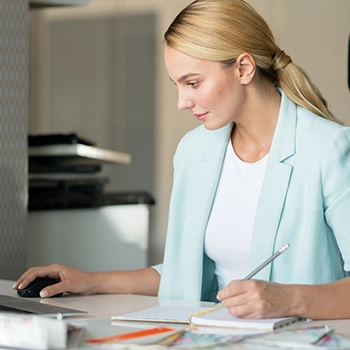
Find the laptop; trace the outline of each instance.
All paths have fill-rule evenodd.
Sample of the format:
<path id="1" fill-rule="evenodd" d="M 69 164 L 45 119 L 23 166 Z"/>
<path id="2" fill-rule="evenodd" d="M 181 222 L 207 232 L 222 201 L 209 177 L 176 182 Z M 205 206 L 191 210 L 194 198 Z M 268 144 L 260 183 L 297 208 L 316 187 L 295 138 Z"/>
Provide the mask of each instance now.
<path id="1" fill-rule="evenodd" d="M 23 298 L 14 297 L 0 294 L 0 312 L 8 312 L 26 314 L 33 314 L 45 316 L 50 317 L 57 317 L 58 314 L 61 317 L 75 316 L 83 314 L 88 312 L 79 310 L 67 308 L 45 304 L 35 301 L 28 300 Z"/>

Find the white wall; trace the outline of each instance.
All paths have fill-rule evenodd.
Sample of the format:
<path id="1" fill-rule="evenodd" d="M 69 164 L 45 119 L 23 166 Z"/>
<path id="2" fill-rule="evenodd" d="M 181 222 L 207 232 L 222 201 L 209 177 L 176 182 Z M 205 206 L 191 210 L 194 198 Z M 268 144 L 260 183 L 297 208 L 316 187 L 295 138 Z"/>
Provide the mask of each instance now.
<path id="1" fill-rule="evenodd" d="M 345 85 L 346 81 L 345 68 L 346 57 L 345 52 L 349 29 L 350 2 L 346 0 L 248 0 L 267 21 L 270 25 L 280 46 L 291 56 L 294 61 L 306 69 L 324 93 L 325 97 L 329 99 L 331 108 L 338 117 L 350 125 L 350 103 L 349 92 Z M 158 14 L 157 38 L 159 45 L 157 52 L 157 74 L 156 141 L 155 197 L 157 202 L 154 212 L 155 218 L 155 230 L 153 234 L 152 259 L 151 263 L 161 262 L 166 231 L 168 207 L 172 181 L 172 158 L 177 145 L 181 137 L 189 130 L 199 124 L 189 112 L 181 112 L 176 109 L 177 92 L 175 87 L 169 80 L 163 61 L 162 36 L 168 25 L 179 11 L 192 1 L 186 0 L 92 0 L 88 7 L 77 9 L 59 9 L 45 10 L 45 16 L 47 20 L 61 16 L 102 16 L 112 12 L 128 11 L 135 12 L 153 10 Z M 45 118 L 42 112 L 40 124 L 45 128 Z M 45 110 L 45 102 L 43 102 L 40 108 Z"/>
<path id="2" fill-rule="evenodd" d="M 281 8 L 282 30 L 281 44 L 286 52 L 290 52 L 294 61 L 305 69 L 321 91 L 328 102 L 330 109 L 337 117 L 348 125 L 350 125 L 350 95 L 347 83 L 347 71 L 348 43 L 350 32 L 350 1 L 346 0 L 316 0 L 312 1 L 298 0 L 283 0 Z"/>

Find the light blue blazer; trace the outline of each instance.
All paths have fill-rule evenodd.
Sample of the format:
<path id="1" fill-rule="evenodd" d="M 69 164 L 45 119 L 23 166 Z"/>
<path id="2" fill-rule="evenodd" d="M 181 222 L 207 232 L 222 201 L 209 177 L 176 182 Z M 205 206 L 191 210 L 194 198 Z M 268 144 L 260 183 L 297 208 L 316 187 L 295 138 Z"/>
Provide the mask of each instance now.
<path id="1" fill-rule="evenodd" d="M 271 147 L 256 214 L 251 245 L 251 269 L 255 268 L 284 244 L 289 243 L 291 247 L 271 264 L 263 269 L 255 278 L 283 283 L 319 284 L 334 281 L 348 276 L 350 269 L 350 129 L 317 116 L 293 103 L 281 90 L 282 99 L 278 121 Z M 214 301 L 218 290 L 216 277 L 214 273 L 214 263 L 204 253 L 204 237 L 222 168 L 232 124 L 218 130 L 210 131 L 201 126 L 191 131 L 181 140 L 174 158 L 174 177 L 169 216 L 165 253 L 163 264 L 154 266 L 162 276 L 158 296 L 185 299 Z M 235 245 L 234 241 L 227 243 Z"/>

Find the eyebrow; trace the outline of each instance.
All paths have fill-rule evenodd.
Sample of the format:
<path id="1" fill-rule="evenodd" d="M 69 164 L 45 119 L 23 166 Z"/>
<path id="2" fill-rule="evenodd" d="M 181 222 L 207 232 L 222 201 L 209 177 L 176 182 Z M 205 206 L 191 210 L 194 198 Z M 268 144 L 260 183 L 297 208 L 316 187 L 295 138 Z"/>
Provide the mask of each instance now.
<path id="1" fill-rule="evenodd" d="M 198 73 L 190 73 L 192 72 L 188 73 L 182 76 L 178 79 L 178 82 L 182 82 L 190 77 L 201 75 Z M 172 80 L 174 82 L 171 78 L 169 79 Z"/>

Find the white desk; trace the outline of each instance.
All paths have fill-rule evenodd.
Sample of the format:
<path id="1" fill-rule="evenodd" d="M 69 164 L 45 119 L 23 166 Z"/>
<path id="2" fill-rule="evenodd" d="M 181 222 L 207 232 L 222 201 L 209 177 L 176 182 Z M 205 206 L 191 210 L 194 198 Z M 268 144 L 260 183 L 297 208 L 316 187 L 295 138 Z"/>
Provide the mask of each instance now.
<path id="1" fill-rule="evenodd" d="M 124 322 L 125 326 L 117 326 L 111 325 L 110 316 L 132 312 L 161 304 L 172 306 L 176 305 L 189 306 L 209 306 L 213 304 L 189 301 L 168 299 L 135 295 L 94 295 L 88 296 L 66 295 L 60 298 L 47 299 L 31 298 L 39 302 L 87 311 L 89 313 L 84 315 L 69 318 L 70 323 L 82 325 L 86 328 L 84 339 L 88 339 L 122 333 L 135 330 L 132 326 L 138 324 Z M 342 320 L 315 321 L 305 324 L 306 326 L 330 325 L 335 327 L 336 333 L 350 339 L 350 319 Z M 12 290 L 13 281 L 0 280 L 0 294 L 17 296 L 16 291 Z M 82 343 L 79 349 L 99 349 L 95 346 L 86 344 Z M 235 349 L 248 349 L 244 345 L 234 344 L 229 347 Z M 171 325 L 175 327 L 180 325 Z"/>

